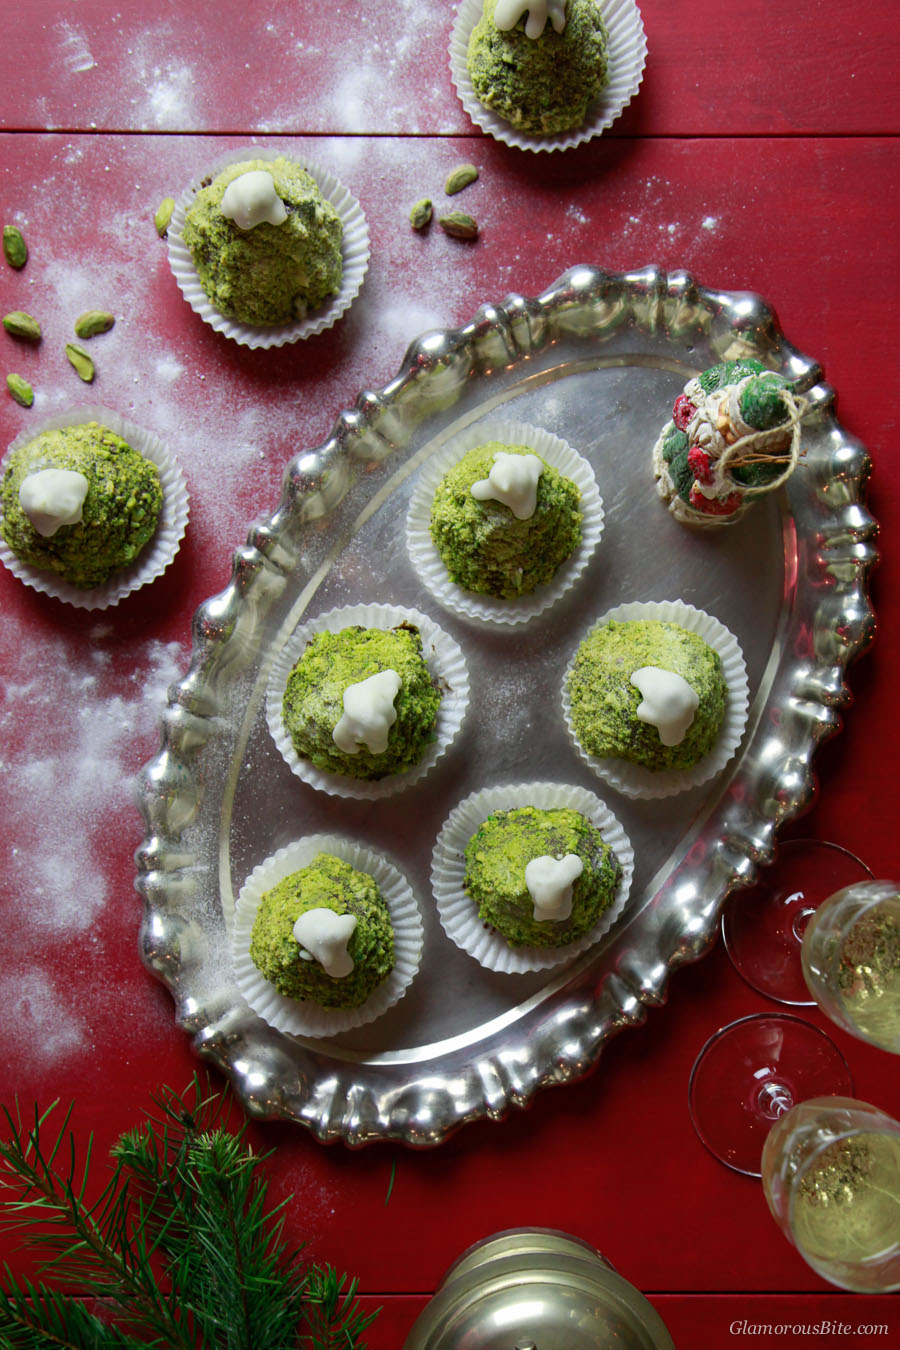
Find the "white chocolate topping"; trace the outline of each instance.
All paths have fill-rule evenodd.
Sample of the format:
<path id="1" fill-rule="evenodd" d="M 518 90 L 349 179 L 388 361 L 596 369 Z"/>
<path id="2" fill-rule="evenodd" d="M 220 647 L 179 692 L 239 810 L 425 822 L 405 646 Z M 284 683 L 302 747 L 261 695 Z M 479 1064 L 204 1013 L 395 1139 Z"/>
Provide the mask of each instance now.
<path id="1" fill-rule="evenodd" d="M 527 37 L 534 40 L 542 35 L 548 16 L 556 33 L 561 33 L 565 26 L 565 16 L 566 0 L 497 0 L 493 18 L 494 25 L 500 31 L 507 31 L 513 28 L 524 14 L 528 13 L 528 19 L 525 30 Z"/>
<path id="2" fill-rule="evenodd" d="M 676 673 L 652 666 L 635 669 L 631 676 L 631 683 L 640 691 L 643 700 L 636 710 L 639 719 L 657 727 L 662 745 L 671 746 L 680 744 L 692 722 L 699 703 L 699 696 L 689 683 Z"/>
<path id="3" fill-rule="evenodd" d="M 533 915 L 534 921 L 564 920 L 570 917 L 572 909 L 572 884 L 583 872 L 583 862 L 577 855 L 568 854 L 558 859 L 546 855 L 530 860 L 525 867 L 526 885 L 534 905 Z"/>
<path id="4" fill-rule="evenodd" d="M 76 471 L 50 467 L 27 475 L 20 485 L 19 494 L 20 505 L 36 531 L 44 537 L 51 537 L 61 526 L 79 523 L 82 519 L 82 508 L 89 486 L 88 478 Z"/>
<path id="5" fill-rule="evenodd" d="M 402 684 L 401 676 L 389 669 L 377 673 L 360 682 L 348 686 L 343 695 L 343 714 L 334 728 L 333 739 L 338 748 L 345 753 L 356 754 L 363 743 L 371 753 L 381 753 L 387 749 L 389 732 L 397 717 L 393 702 Z"/>
<path id="6" fill-rule="evenodd" d="M 354 968 L 354 962 L 347 949 L 347 945 L 357 926 L 357 917 L 347 914 L 341 915 L 326 907 L 319 907 L 307 911 L 300 915 L 293 926 L 293 936 L 301 946 L 301 959 L 317 961 L 330 977 L 339 978 L 349 975 Z"/>
<path id="7" fill-rule="evenodd" d="M 277 194 L 272 174 L 265 170 L 249 170 L 228 184 L 221 202 L 221 212 L 243 230 L 248 230 L 264 222 L 278 226 L 286 220 L 287 212 L 284 203 Z"/>
<path id="8" fill-rule="evenodd" d="M 534 514 L 537 502 L 537 488 L 544 466 L 542 460 L 534 454 L 520 455 L 500 451 L 496 454 L 488 478 L 475 481 L 470 490 L 472 496 L 479 500 L 493 499 L 510 508 L 517 519 L 528 519 Z"/>

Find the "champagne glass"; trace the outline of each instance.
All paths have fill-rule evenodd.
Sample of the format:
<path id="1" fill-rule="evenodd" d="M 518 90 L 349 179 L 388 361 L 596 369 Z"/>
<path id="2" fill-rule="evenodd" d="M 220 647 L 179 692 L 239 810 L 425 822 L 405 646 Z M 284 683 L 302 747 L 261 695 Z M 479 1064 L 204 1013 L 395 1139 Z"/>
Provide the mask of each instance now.
<path id="1" fill-rule="evenodd" d="M 774 863 L 761 871 L 759 880 L 751 887 L 733 892 L 723 910 L 722 931 L 725 947 L 736 970 L 752 988 L 779 1003 L 797 1006 L 811 1006 L 814 1002 L 803 977 L 799 953 L 806 926 L 820 904 L 839 889 L 872 879 L 872 872 L 854 855 L 837 844 L 811 839 L 780 842 Z"/>
<path id="2" fill-rule="evenodd" d="M 826 1280 L 846 1289 L 862 1292 L 889 1292 L 900 1288 L 900 1123 L 869 1104 L 846 1098 L 814 1098 L 792 1108 L 774 1125 L 765 1142 L 762 1158 L 763 1187 L 768 1205 L 779 1226 L 809 1265 Z"/>
<path id="3" fill-rule="evenodd" d="M 801 950 L 801 965 L 807 986 L 824 1013 L 850 1034 L 895 1054 L 900 1054 L 900 887 L 892 881 L 873 881 L 847 886 L 828 898 L 814 913 L 804 934 Z"/>
<path id="4" fill-rule="evenodd" d="M 829 1036 L 812 1024 L 788 1013 L 763 1013 L 747 1016 L 720 1029 L 708 1040 L 695 1061 L 689 1081 L 689 1110 L 694 1127 L 702 1142 L 719 1161 L 745 1175 L 760 1177 L 762 1148 L 768 1134 L 779 1119 L 804 1099 L 832 1094 L 846 1096 L 854 1091 L 850 1071 L 841 1053 Z"/>

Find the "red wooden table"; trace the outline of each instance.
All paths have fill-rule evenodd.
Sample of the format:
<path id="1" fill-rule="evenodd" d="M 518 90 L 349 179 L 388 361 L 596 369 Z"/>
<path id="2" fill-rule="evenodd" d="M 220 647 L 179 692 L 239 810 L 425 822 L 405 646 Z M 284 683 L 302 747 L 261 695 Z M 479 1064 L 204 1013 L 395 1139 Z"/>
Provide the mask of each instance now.
<path id="1" fill-rule="evenodd" d="M 641 93 L 607 134 L 566 155 L 524 155 L 483 137 L 469 122 L 450 85 L 446 52 L 455 8 L 444 0 L 178 5 L 168 0 L 86 0 L 64 7 L 34 0 L 5 29 L 0 61 L 0 197 L 3 221 L 22 227 L 32 252 L 25 271 L 0 270 L 0 305 L 39 314 L 46 336 L 38 349 L 4 344 L 5 361 L 35 385 L 34 410 L 0 399 L 0 444 L 40 417 L 87 400 L 62 351 L 77 313 L 99 305 L 120 317 L 92 347 L 99 373 L 89 396 L 169 440 L 184 467 L 193 501 L 188 536 L 166 576 L 112 610 L 86 615 L 35 593 L 2 570 L 2 961 L 3 1101 L 75 1100 L 76 1128 L 96 1132 L 98 1153 L 139 1120 L 151 1087 L 185 1084 L 197 1065 L 165 991 L 139 963 L 132 854 L 143 833 L 131 800 L 131 778 L 155 751 L 166 686 L 187 670 L 194 608 L 224 586 L 249 522 L 274 508 L 286 459 L 325 440 L 338 411 L 394 376 L 409 341 L 427 328 L 457 326 L 511 291 L 534 296 L 576 262 L 624 272 L 650 264 L 690 271 L 704 286 L 760 292 L 775 309 L 788 340 L 823 366 L 842 424 L 868 447 L 874 468 L 868 505 L 880 524 L 882 561 L 871 584 L 879 638 L 849 676 L 855 698 L 843 732 L 818 752 L 819 795 L 811 811 L 784 831 L 835 840 L 863 856 L 876 875 L 898 875 L 896 662 L 900 656 L 899 512 L 895 335 L 900 299 L 897 232 L 899 25 L 895 0 L 873 0 L 864 10 L 827 0 L 791 7 L 755 0 L 724 10 L 718 0 L 641 0 L 649 52 Z M 739 1015 L 774 1007 L 740 981 L 720 945 L 673 978 L 666 1006 L 610 1044 L 587 1080 L 539 1096 L 528 1111 L 467 1127 L 436 1150 L 323 1148 L 299 1126 L 253 1126 L 254 1142 L 277 1150 L 269 1169 L 276 1197 L 290 1192 L 289 1231 L 315 1257 L 357 1274 L 369 1304 L 385 1306 L 369 1345 L 395 1349 L 449 1264 L 470 1242 L 517 1224 L 557 1228 L 591 1241 L 659 1307 L 679 1347 L 718 1347 L 765 1334 L 770 1344 L 888 1344 L 900 1337 L 898 1300 L 840 1293 L 814 1275 L 774 1228 L 758 1183 L 721 1167 L 698 1142 L 687 1114 L 687 1075 L 707 1036 Z M 336 328 L 303 345 L 253 353 L 214 334 L 183 303 L 152 225 L 155 207 L 221 152 L 253 141 L 287 147 L 333 170 L 365 206 L 373 260 L 360 297 Z M 439 194 L 447 171 L 472 159 L 482 172 L 465 201 L 482 226 L 477 245 L 410 231 L 405 213 L 418 196 Z M 851 1064 L 858 1096 L 900 1116 L 898 1064 L 829 1027 Z"/>

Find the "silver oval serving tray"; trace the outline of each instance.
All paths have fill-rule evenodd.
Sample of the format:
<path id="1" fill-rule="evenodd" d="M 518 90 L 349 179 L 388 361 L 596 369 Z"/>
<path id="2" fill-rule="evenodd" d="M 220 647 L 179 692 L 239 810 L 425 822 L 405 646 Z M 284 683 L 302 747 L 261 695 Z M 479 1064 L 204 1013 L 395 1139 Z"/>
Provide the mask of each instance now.
<path id="1" fill-rule="evenodd" d="M 197 1050 L 225 1071 L 251 1114 L 300 1121 L 320 1139 L 358 1145 L 381 1138 L 433 1146 L 464 1123 L 525 1106 L 539 1089 L 580 1077 L 596 1064 L 606 1039 L 664 1002 L 670 974 L 711 946 L 724 897 L 772 859 L 778 828 L 813 798 L 815 748 L 840 728 L 848 664 L 868 645 L 876 626 L 866 591 L 877 526 L 863 504 L 869 464 L 865 449 L 839 426 L 819 366 L 785 341 L 772 310 L 756 295 L 706 290 L 685 273 L 648 268 L 623 275 L 579 265 L 536 297 L 509 296 L 456 330 L 427 333 L 411 344 L 396 378 L 340 414 L 329 441 L 290 460 L 278 506 L 235 555 L 231 583 L 194 615 L 194 656 L 187 676 L 170 690 L 159 753 L 145 766 L 136 789 L 147 832 L 137 855 L 137 887 L 143 896 L 142 958 L 173 994 L 177 1019 Z M 410 605 L 428 613 L 459 641 L 468 661 L 473 697 L 461 736 L 444 760 L 413 790 L 373 802 L 328 796 L 289 773 L 263 720 L 267 669 L 298 622 L 335 605 L 374 601 Z M 442 611 L 406 559 L 403 522 L 419 467 L 455 433 L 488 414 L 545 426 L 591 459 L 605 505 L 604 535 L 591 566 L 563 601 L 527 626 L 488 629 Z M 299 1040 L 270 1029 L 243 1002 L 232 979 L 228 936 L 236 894 L 252 867 L 291 839 L 335 828 L 391 855 L 413 883 L 426 915 L 423 967 L 404 999 L 375 1023 L 330 1041 Z M 446 938 L 434 912 L 428 873 L 433 842 L 452 805 L 486 783 L 549 780 L 589 786 L 615 812 L 636 850 L 635 877 L 625 915 L 604 940 L 568 967 L 530 975 L 498 975 L 484 970 Z M 751 713 L 739 753 L 712 784 L 660 802 L 627 801 L 594 777 L 568 744 L 560 706 L 560 681 L 571 652 L 592 618 L 622 601 L 682 598 L 724 621 L 741 642 L 750 676 Z M 787 486 L 723 531 L 693 532 L 674 522 L 655 494 L 650 448 L 687 377 L 722 359 L 751 355 L 799 382 L 807 398 L 802 462 Z"/>

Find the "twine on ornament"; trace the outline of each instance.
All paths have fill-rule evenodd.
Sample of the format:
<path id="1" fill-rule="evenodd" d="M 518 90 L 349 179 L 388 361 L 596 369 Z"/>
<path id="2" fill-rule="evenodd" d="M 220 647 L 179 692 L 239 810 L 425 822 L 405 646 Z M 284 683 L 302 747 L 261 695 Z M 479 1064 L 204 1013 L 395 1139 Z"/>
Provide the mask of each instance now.
<path id="1" fill-rule="evenodd" d="M 765 430 L 755 430 L 741 437 L 726 448 L 718 458 L 715 468 L 723 474 L 730 470 L 758 464 L 774 465 L 783 462 L 785 467 L 782 473 L 764 484 L 747 489 L 745 484 L 735 483 L 735 487 L 743 493 L 751 492 L 754 496 L 773 491 L 783 485 L 795 470 L 801 454 L 801 422 L 809 406 L 809 401 L 785 388 L 779 391 L 779 396 L 788 414 L 788 422 Z M 791 435 L 790 446 L 782 453 L 769 453 L 765 447 L 783 438 L 789 427 Z"/>

